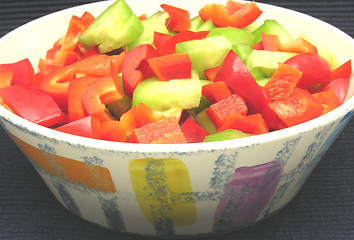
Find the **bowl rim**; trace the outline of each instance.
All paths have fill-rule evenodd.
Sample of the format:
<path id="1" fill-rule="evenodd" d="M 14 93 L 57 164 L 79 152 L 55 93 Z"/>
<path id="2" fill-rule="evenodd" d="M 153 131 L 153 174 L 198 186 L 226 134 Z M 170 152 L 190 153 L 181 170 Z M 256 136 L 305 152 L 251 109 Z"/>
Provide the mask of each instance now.
<path id="1" fill-rule="evenodd" d="M 300 124 L 264 134 L 243 138 L 210 142 L 179 144 L 145 144 L 118 142 L 88 138 L 61 132 L 36 124 L 24 119 L 8 110 L 4 107 L 0 105 L 0 118 L 15 126 L 19 129 L 25 129 L 31 133 L 46 138 L 55 139 L 73 145 L 85 146 L 90 148 L 114 151 L 137 152 L 152 152 L 156 153 L 169 152 L 187 152 L 210 151 L 216 150 L 242 147 L 274 141 L 291 137 L 291 136 L 300 134 L 325 125 L 331 122 L 336 121 L 350 112 L 354 112 L 354 94 L 337 108 L 323 115 L 316 118 Z M 106 5 L 112 2 L 112 0 L 97 2 L 85 4 L 69 8 L 54 12 L 31 21 L 11 31 L 0 38 L 0 44 L 9 38 L 22 30 L 31 26 L 48 18 L 60 15 L 67 11 L 78 11 L 86 8 L 104 4 Z M 269 4 L 256 2 L 263 9 L 271 8 L 277 11 L 284 11 L 290 14 L 296 15 L 301 18 L 307 18 L 320 24 L 346 38 L 354 44 L 354 39 L 346 33 L 330 24 L 314 17 L 297 11 Z M 204 3 L 213 2 L 226 2 L 223 0 L 216 0 L 210 1 L 208 0 Z M 351 86 L 354 81 L 354 69 L 352 69 Z M 127 2 L 138 2 L 144 0 L 127 0 Z"/>

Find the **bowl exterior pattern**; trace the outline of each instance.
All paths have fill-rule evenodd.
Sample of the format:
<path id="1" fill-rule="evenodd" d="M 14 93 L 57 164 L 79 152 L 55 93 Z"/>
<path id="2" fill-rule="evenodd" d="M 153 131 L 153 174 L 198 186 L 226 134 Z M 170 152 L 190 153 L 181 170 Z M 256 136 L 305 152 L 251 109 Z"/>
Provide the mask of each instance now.
<path id="1" fill-rule="evenodd" d="M 0 121 L 2 125 L 33 165 L 60 203 L 73 213 L 91 222 L 118 232 L 161 237 L 173 237 L 191 235 L 223 233 L 245 227 L 270 216 L 283 207 L 293 198 L 326 151 L 352 117 L 353 110 L 335 121 L 296 135 L 260 144 L 256 143 L 239 148 L 230 148 L 189 152 L 173 152 L 145 153 L 120 150 L 108 150 L 89 148 L 37 134 L 29 129 L 17 126 L 5 118 Z"/>

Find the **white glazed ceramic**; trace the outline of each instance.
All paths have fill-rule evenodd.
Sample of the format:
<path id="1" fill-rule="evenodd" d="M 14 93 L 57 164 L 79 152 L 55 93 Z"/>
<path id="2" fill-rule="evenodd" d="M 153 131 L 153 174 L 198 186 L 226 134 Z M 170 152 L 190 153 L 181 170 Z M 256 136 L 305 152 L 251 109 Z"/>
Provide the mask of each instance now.
<path id="1" fill-rule="evenodd" d="M 83 138 L 51 130 L 26 121 L 0 106 L 1 124 L 25 154 L 58 200 L 70 211 L 86 220 L 118 232 L 159 237 L 201 236 L 232 231 L 251 225 L 273 214 L 286 205 L 294 197 L 318 162 L 354 114 L 354 98 L 352 97 L 341 106 L 326 115 L 294 127 L 258 136 L 235 140 L 207 143 L 164 145 L 144 145 L 110 142 Z M 0 63 L 13 62 L 28 57 L 35 66 L 53 42 L 65 33 L 68 21 L 73 14 L 81 15 L 85 10 L 97 15 L 113 2 L 102 2 L 77 7 L 55 13 L 31 22 L 17 29 L 0 39 Z M 264 12 L 259 20 L 268 19 L 276 19 L 296 37 L 301 31 L 337 54 L 339 63 L 343 63 L 354 56 L 354 40 L 343 32 L 325 23 L 308 16 L 292 11 L 263 4 L 258 4 Z M 127 2 L 137 15 L 145 12 L 150 14 L 159 9 L 160 0 L 132 0 Z M 162 2 L 186 8 L 194 15 L 207 2 L 202 0 L 192 1 L 166 1 Z M 354 92 L 354 80 L 351 80 L 350 95 Z"/>

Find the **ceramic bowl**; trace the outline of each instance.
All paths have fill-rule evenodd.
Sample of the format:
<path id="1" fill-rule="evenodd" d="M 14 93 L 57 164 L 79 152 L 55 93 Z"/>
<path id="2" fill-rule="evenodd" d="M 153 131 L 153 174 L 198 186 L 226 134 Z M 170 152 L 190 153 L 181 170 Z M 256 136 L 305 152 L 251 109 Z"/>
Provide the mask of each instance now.
<path id="1" fill-rule="evenodd" d="M 109 142 L 70 135 L 39 126 L 23 119 L 0 107 L 0 121 L 2 126 L 28 158 L 60 203 L 71 212 L 90 222 L 118 232 L 151 237 L 190 237 L 212 235 L 240 229 L 251 225 L 270 216 L 288 204 L 292 200 L 321 158 L 354 114 L 354 97 L 348 98 L 345 103 L 330 113 L 296 126 L 262 135 L 241 139 L 207 143 L 164 145 L 151 145 Z M 35 66 L 56 39 L 64 34 L 70 17 L 88 11 L 97 16 L 112 2 L 99 2 L 69 9 L 51 14 L 29 23 L 4 36 L 0 41 L 0 63 L 6 63 L 16 61 L 28 57 Z M 259 4 L 260 8 L 264 11 L 259 21 L 266 19 L 275 19 L 279 22 L 295 36 L 302 32 L 331 50 L 336 54 L 340 64 L 354 57 L 354 39 L 330 25 L 306 15 L 274 6 Z M 146 13 L 149 15 L 158 9 L 162 1 L 152 0 L 132 0 L 127 2 L 136 14 Z M 207 2 L 203 0 L 188 1 L 163 1 L 189 10 L 192 16 Z M 349 96 L 353 96 L 354 81 L 352 78 Z"/>

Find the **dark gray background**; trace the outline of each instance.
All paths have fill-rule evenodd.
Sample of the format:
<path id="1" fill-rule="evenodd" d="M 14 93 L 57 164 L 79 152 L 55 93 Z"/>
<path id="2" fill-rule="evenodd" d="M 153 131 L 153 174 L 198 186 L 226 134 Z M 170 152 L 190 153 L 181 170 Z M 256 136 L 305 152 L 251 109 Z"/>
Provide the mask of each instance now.
<path id="1" fill-rule="evenodd" d="M 207 238 L 224 240 L 230 239 L 354 239 L 354 120 L 352 120 L 324 157 L 298 195 L 287 207 L 271 218 L 254 226 L 241 231 L 217 237 Z M 34 239 L 38 240 L 59 239 L 118 239 L 133 240 L 137 238 L 117 234 L 95 226 L 73 215 L 62 207 L 52 195 L 30 164 L 0 127 L 0 239 Z M 55 2 L 49 0 L 15 1 L 8 1 L 0 0 L 0 37 L 19 26 L 32 20 L 52 12 L 94 1 L 76 0 L 60 0 Z M 293 9 L 313 16 L 325 21 L 354 36 L 354 4 L 353 0 L 325 1 L 261 1 Z"/>

